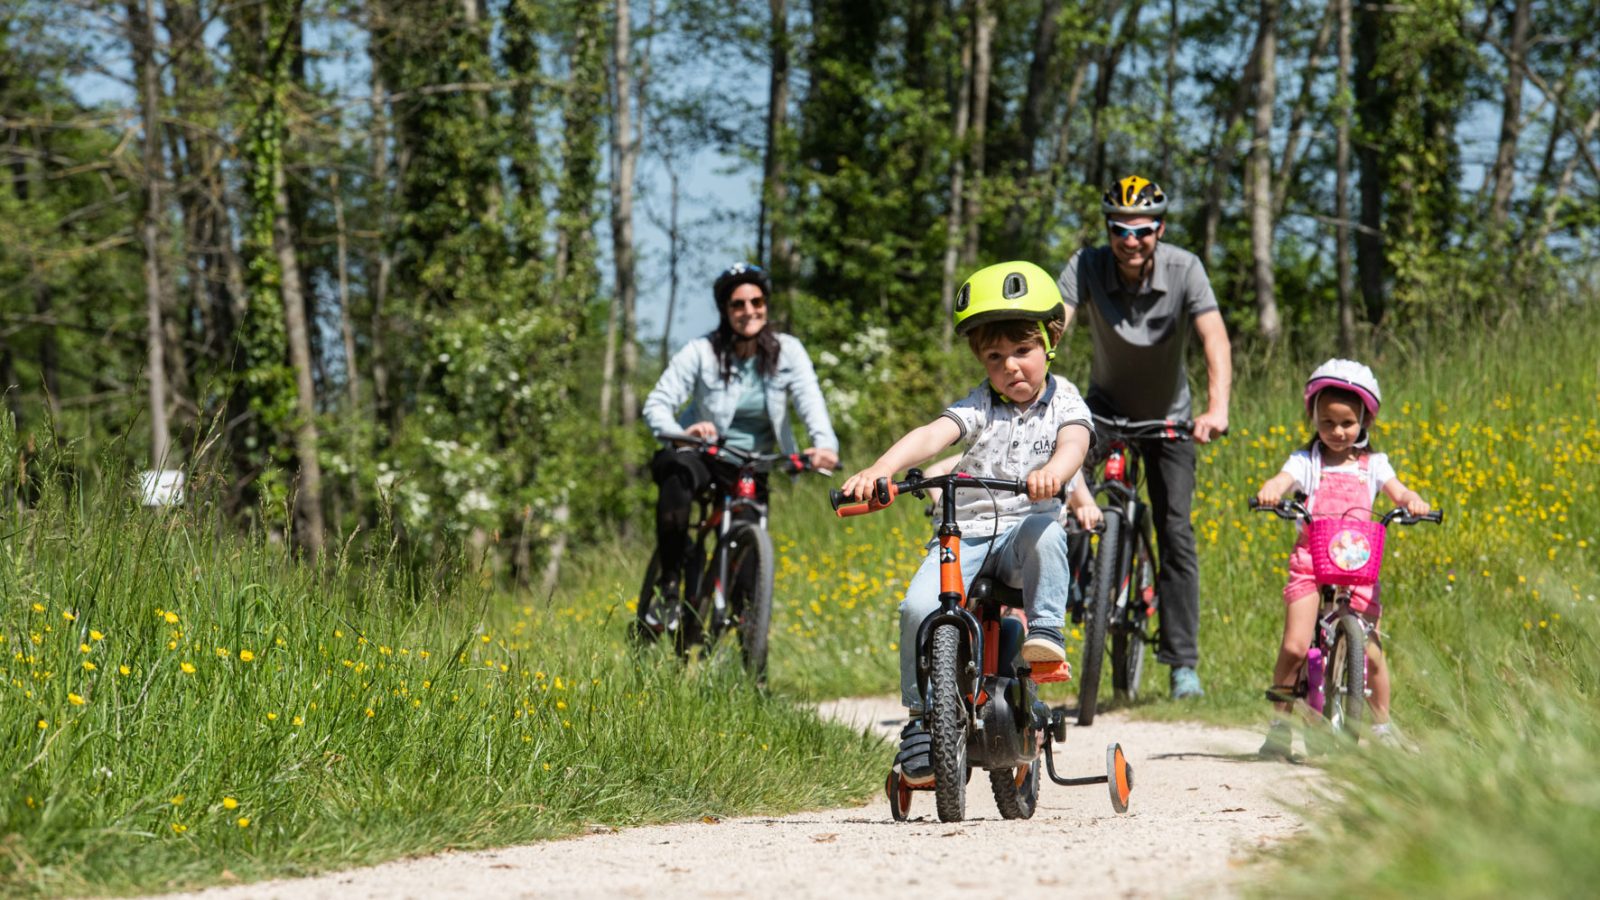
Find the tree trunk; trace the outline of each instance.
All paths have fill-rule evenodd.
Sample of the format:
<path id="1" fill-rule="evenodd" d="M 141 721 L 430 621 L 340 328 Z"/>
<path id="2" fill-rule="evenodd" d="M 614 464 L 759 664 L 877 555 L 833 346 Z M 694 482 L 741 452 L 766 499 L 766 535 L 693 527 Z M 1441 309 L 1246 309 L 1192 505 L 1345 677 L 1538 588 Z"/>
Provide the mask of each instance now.
<path id="1" fill-rule="evenodd" d="M 1101 187 L 1106 179 L 1106 140 L 1102 122 L 1104 113 L 1111 105 L 1111 96 L 1116 80 L 1116 73 L 1124 52 L 1137 39 L 1139 19 L 1143 0 L 1131 0 L 1116 38 L 1102 53 L 1099 62 L 1091 120 L 1091 132 L 1089 144 L 1091 155 L 1087 178 L 1087 184 Z"/>
<path id="2" fill-rule="evenodd" d="M 1251 170 L 1253 182 L 1251 205 L 1252 252 L 1259 328 L 1263 337 L 1270 343 L 1275 343 L 1280 335 L 1281 327 L 1276 300 L 1272 255 L 1273 223 L 1271 145 L 1276 83 L 1275 64 L 1278 0 L 1261 0 L 1258 75 Z"/>
<path id="3" fill-rule="evenodd" d="M 1175 96 L 1177 88 L 1177 50 L 1181 24 L 1179 0 L 1170 0 L 1168 14 L 1169 21 L 1165 65 L 1165 81 L 1163 95 L 1163 117 L 1161 126 L 1159 179 L 1162 184 L 1169 184 L 1173 174 L 1172 168 L 1173 134 L 1176 127 L 1175 108 Z"/>
<path id="4" fill-rule="evenodd" d="M 283 305 L 288 349 L 296 385 L 296 417 L 294 437 L 299 474 L 296 496 L 296 540 L 313 559 L 321 553 L 324 540 L 324 527 L 315 397 L 309 331 L 297 252 L 291 232 L 287 183 L 280 153 L 273 174 L 275 201 L 273 233 L 274 246 L 281 272 Z"/>
<path id="5" fill-rule="evenodd" d="M 1046 121 L 1055 104 L 1057 81 L 1055 60 L 1062 0 L 1044 0 L 1037 18 L 1025 97 L 1022 105 L 1017 143 L 1012 153 L 1020 163 L 1020 189 L 1007 214 L 1003 243 L 1006 256 L 1029 256 L 1028 248 L 1024 246 L 1028 201 L 1032 199 L 1042 204 L 1047 200 L 1039 196 L 1041 167 L 1038 158 L 1038 152 Z"/>
<path id="6" fill-rule="evenodd" d="M 1368 322 L 1380 324 L 1386 313 L 1385 283 L 1387 274 L 1383 235 L 1383 201 L 1387 178 L 1384 149 L 1380 142 L 1386 125 L 1387 107 L 1385 88 L 1375 77 L 1382 41 L 1382 3 L 1378 0 L 1355 0 L 1359 3 L 1354 20 L 1356 118 L 1360 128 L 1360 138 L 1355 147 L 1359 169 L 1360 224 L 1355 237 L 1357 278 Z"/>
<path id="7" fill-rule="evenodd" d="M 391 191 L 389 168 L 390 127 L 387 112 L 387 88 L 382 73 L 382 60 L 369 42 L 371 78 L 370 116 L 368 138 L 371 154 L 371 186 L 369 196 L 376 209 L 376 234 L 368 252 L 368 291 L 371 315 L 369 326 L 370 346 L 370 372 L 372 380 L 375 420 L 392 426 L 397 423 L 399 408 L 391 396 L 388 345 L 387 296 L 393 265 L 391 242 L 393 233 L 389 202 Z"/>
<path id="8" fill-rule="evenodd" d="M 1287 198 L 1301 140 L 1301 132 L 1314 95 L 1317 80 L 1315 76 L 1323 53 L 1331 37 L 1338 6 L 1337 2 L 1331 4 L 1319 28 L 1302 71 L 1302 90 L 1292 111 L 1283 152 L 1279 165 L 1274 187 L 1273 216 L 1277 218 L 1282 216 Z"/>
<path id="9" fill-rule="evenodd" d="M 353 323 L 350 306 L 348 259 L 348 234 L 345 219 L 342 186 L 338 170 L 334 169 L 330 174 L 329 185 L 335 220 L 337 290 L 338 294 L 340 330 L 344 358 L 346 398 L 351 415 L 358 414 L 360 407 L 360 398 L 357 359 Z"/>
<path id="10" fill-rule="evenodd" d="M 778 274 L 778 237 L 787 199 L 783 155 L 781 145 L 787 124 L 789 84 L 789 54 L 787 20 L 787 0 L 769 0 L 769 99 L 766 120 L 762 189 L 757 236 L 757 261 L 770 265 L 773 269 L 775 291 L 778 284 L 786 284 L 791 273 Z M 675 192 L 676 188 L 676 174 L 672 173 Z M 774 251 L 770 257 L 766 254 L 769 247 Z"/>
<path id="11" fill-rule="evenodd" d="M 973 19 L 973 56 L 971 124 L 968 145 L 970 149 L 968 177 L 970 181 L 966 189 L 965 208 L 962 218 L 966 233 L 962 255 L 964 267 L 971 267 L 978 257 L 985 171 L 986 129 L 989 91 L 992 68 L 992 38 L 997 19 L 988 0 L 974 0 Z"/>
<path id="12" fill-rule="evenodd" d="M 680 176 L 674 167 L 669 166 L 668 176 L 670 189 L 669 224 L 667 233 L 669 244 L 668 259 L 669 263 L 668 302 L 661 336 L 659 357 L 663 365 L 670 357 L 670 335 L 677 304 L 679 280 L 679 268 L 681 249 L 681 237 L 679 219 L 681 188 Z"/>
<path id="13" fill-rule="evenodd" d="M 604 384 L 601 401 L 601 422 L 606 425 L 612 421 L 610 410 L 613 383 L 620 383 L 622 425 L 632 425 L 637 413 L 633 389 L 634 374 L 637 370 L 636 313 L 636 293 L 632 214 L 633 186 L 638 150 L 632 131 L 633 54 L 631 48 L 631 24 L 628 0 L 616 0 L 613 41 L 613 95 L 611 155 L 614 165 L 611 181 L 611 215 L 615 292 L 613 311 L 607 334 Z M 615 368 L 620 343 L 621 371 Z"/>
<path id="14" fill-rule="evenodd" d="M 146 296 L 147 328 L 146 332 L 148 393 L 151 423 L 151 463 L 154 470 L 180 467 L 181 463 L 171 449 L 168 415 L 167 378 L 162 310 L 166 306 L 159 253 L 159 223 L 161 211 L 161 182 L 165 166 L 160 126 L 160 76 L 155 59 L 156 42 L 153 17 L 153 0 L 126 0 L 127 23 L 143 124 L 144 202 L 138 226 L 143 253 L 143 273 Z"/>
<path id="15" fill-rule="evenodd" d="M 974 52 L 971 40 L 962 41 L 960 57 L 960 79 L 955 109 L 950 184 L 950 197 L 942 275 L 941 300 L 941 348 L 947 352 L 952 347 L 955 282 L 962 227 L 965 167 L 966 161 L 964 146 L 967 137 Z"/>
<path id="16" fill-rule="evenodd" d="M 1516 0 L 1508 27 L 1507 68 L 1502 107 L 1502 118 L 1497 157 L 1492 170 L 1493 192 L 1490 210 L 1490 220 L 1496 231 L 1495 241 L 1502 241 L 1504 236 L 1499 233 L 1507 223 L 1510 200 L 1514 187 L 1517 150 L 1522 126 L 1521 112 L 1525 59 L 1527 53 L 1531 0 Z"/>
<path id="17" fill-rule="evenodd" d="M 1339 345 L 1342 356 L 1351 357 L 1354 353 L 1354 319 L 1350 263 L 1349 230 L 1349 173 L 1351 104 L 1348 91 L 1351 61 L 1351 0 L 1334 0 L 1338 32 L 1338 71 L 1335 114 L 1337 121 L 1335 203 L 1335 227 L 1337 282 L 1337 308 L 1339 324 Z"/>
<path id="18" fill-rule="evenodd" d="M 1210 176 L 1207 187 L 1200 257 L 1208 266 L 1212 264 L 1213 251 L 1218 239 L 1225 190 L 1237 153 L 1237 144 L 1234 134 L 1248 104 L 1251 90 L 1257 79 L 1261 35 L 1259 31 L 1240 78 L 1232 105 L 1226 112 L 1221 126 L 1220 137 L 1210 164 Z"/>

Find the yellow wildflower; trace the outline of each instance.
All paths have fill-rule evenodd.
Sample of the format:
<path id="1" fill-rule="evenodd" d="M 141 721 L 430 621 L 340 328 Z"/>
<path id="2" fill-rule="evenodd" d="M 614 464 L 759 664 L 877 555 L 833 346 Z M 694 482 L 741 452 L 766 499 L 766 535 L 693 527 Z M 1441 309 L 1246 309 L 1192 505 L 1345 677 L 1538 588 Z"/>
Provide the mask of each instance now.
<path id="1" fill-rule="evenodd" d="M 225 809 L 232 810 L 236 809 L 239 804 L 236 798 L 229 796 L 227 796 L 222 799 L 222 804 Z"/>
<path id="2" fill-rule="evenodd" d="M 85 702 L 83 697 L 75 693 L 68 693 L 68 701 L 73 705 L 82 706 Z"/>
<path id="3" fill-rule="evenodd" d="M 241 649 L 239 652 L 239 659 L 244 662 L 250 662 L 254 660 L 255 655 L 250 649 Z"/>
<path id="4" fill-rule="evenodd" d="M 180 668 L 184 674 L 193 674 L 196 672 L 196 668 L 192 663 L 185 661 L 180 664 Z"/>

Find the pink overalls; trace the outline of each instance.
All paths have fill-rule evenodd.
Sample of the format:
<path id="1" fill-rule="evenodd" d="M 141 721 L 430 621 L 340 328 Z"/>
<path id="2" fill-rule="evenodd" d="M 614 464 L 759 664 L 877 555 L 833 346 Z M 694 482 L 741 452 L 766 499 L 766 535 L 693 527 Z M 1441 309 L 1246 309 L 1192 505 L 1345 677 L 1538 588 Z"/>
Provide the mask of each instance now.
<path id="1" fill-rule="evenodd" d="M 1359 474 L 1346 472 L 1323 472 L 1321 464 L 1321 446 L 1313 448 L 1313 484 L 1309 491 L 1308 507 L 1315 518 L 1337 517 L 1371 521 L 1373 494 L 1370 484 L 1370 454 L 1363 452 L 1358 458 Z M 1282 596 L 1286 604 L 1307 595 L 1316 596 L 1317 590 L 1308 532 L 1303 528 L 1289 560 L 1289 577 Z M 1351 587 L 1351 608 L 1375 620 L 1381 615 L 1381 606 L 1378 601 L 1378 584 Z"/>

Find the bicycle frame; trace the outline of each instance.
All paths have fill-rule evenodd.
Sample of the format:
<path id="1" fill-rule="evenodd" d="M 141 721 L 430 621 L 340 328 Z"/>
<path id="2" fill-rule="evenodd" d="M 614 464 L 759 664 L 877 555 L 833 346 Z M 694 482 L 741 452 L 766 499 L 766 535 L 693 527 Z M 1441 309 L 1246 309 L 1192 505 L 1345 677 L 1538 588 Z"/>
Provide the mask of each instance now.
<path id="1" fill-rule="evenodd" d="M 1158 598 L 1153 595 L 1145 599 L 1145 609 L 1128 610 L 1129 587 L 1133 574 L 1133 553 L 1141 537 L 1149 547 L 1154 545 L 1153 537 L 1154 524 L 1149 503 L 1141 499 L 1141 487 L 1144 483 L 1144 458 L 1137 442 L 1144 439 L 1187 441 L 1193 426 L 1188 420 L 1155 420 L 1137 421 L 1095 415 L 1095 423 L 1109 435 L 1104 457 L 1095 468 L 1102 473 L 1101 479 L 1089 485 L 1093 494 L 1107 497 L 1101 509 L 1120 513 L 1126 533 L 1116 548 L 1118 580 L 1115 605 L 1110 611 L 1110 629 L 1137 629 L 1138 622 L 1132 618 L 1148 619 L 1154 612 Z M 1140 638 L 1151 643 L 1159 642 L 1159 627 L 1157 633 Z"/>

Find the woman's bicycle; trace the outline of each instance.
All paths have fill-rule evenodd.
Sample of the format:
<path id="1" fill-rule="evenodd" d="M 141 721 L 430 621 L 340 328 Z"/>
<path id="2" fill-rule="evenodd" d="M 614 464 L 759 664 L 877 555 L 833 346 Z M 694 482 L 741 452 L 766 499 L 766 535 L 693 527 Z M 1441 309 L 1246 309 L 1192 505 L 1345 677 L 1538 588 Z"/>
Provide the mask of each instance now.
<path id="1" fill-rule="evenodd" d="M 734 478 L 699 497 L 699 520 L 692 533 L 685 564 L 680 603 L 660 604 L 657 586 L 660 575 L 659 549 L 652 554 L 644 577 L 630 634 L 639 643 L 651 643 L 664 637 L 671 640 L 676 651 L 685 655 L 696 643 L 712 648 L 725 632 L 736 635 L 747 670 L 761 680 L 766 674 L 776 555 L 767 529 L 768 505 L 759 495 L 757 475 L 776 470 L 794 475 L 805 471 L 832 474 L 814 467 L 808 457 L 798 454 L 758 454 L 687 434 L 658 434 L 658 440 L 694 448 L 709 460 L 736 467 Z"/>
<path id="2" fill-rule="evenodd" d="M 1333 732 L 1358 741 L 1360 724 L 1366 705 L 1369 668 L 1365 647 L 1375 637 L 1376 623 L 1352 611 L 1350 603 L 1353 587 L 1376 584 L 1381 568 L 1385 530 L 1393 522 L 1411 526 L 1423 522 L 1442 524 L 1443 512 L 1436 510 L 1420 516 L 1408 515 L 1403 508 L 1392 509 L 1375 522 L 1350 518 L 1315 518 L 1305 505 L 1306 495 L 1297 491 L 1293 498 L 1265 506 L 1252 497 L 1248 504 L 1253 511 L 1271 513 L 1286 520 L 1303 523 L 1309 531 L 1320 601 L 1317 622 L 1305 662 L 1292 685 L 1275 685 L 1266 691 L 1268 701 L 1292 704 L 1299 699 L 1326 718 Z"/>
<path id="3" fill-rule="evenodd" d="M 831 505 L 840 517 L 871 513 L 891 505 L 898 494 L 909 492 L 921 498 L 924 490 L 940 488 L 942 513 L 939 529 L 940 608 L 923 621 L 917 635 L 917 677 L 920 694 L 925 700 L 934 776 L 932 786 L 913 787 L 892 769 L 884 785 L 894 820 L 907 819 L 913 790 L 934 790 L 940 821 L 960 821 L 965 814 L 965 790 L 972 768 L 987 769 L 997 806 L 1005 819 L 1026 819 L 1034 814 L 1040 788 L 1040 755 L 1052 782 L 1072 786 L 1108 783 L 1113 809 L 1126 812 L 1133 776 L 1119 743 L 1107 745 L 1107 774 L 1075 778 L 1058 777 L 1053 761 L 1052 740 L 1065 740 L 1065 708 L 1051 708 L 1038 699 L 1037 684 L 1069 679 L 1067 663 L 1029 663 L 1019 658 L 1024 629 L 1019 621 L 1004 614 L 1004 606 L 1023 606 L 1021 592 L 981 573 L 966 591 L 961 566 L 961 532 L 956 522 L 955 490 L 975 489 L 1026 494 L 1026 482 L 975 477 L 960 473 L 925 478 L 914 468 L 903 482 L 880 478 L 867 502 L 853 503 L 838 490 L 831 491 Z"/>
<path id="4" fill-rule="evenodd" d="M 1190 441 L 1194 424 L 1186 420 L 1132 420 L 1094 415 L 1097 437 L 1094 455 L 1097 465 L 1084 467 L 1091 491 L 1101 500 L 1103 521 L 1089 567 L 1092 577 L 1081 610 L 1074 610 L 1074 618 L 1083 620 L 1085 639 L 1078 694 L 1078 725 L 1091 725 L 1097 712 L 1103 661 L 1109 653 L 1112 664 L 1112 685 L 1117 699 L 1128 702 L 1138 699 L 1147 645 L 1159 643 L 1159 627 L 1151 623 L 1159 609 L 1151 505 L 1141 495 L 1144 482 L 1143 459 L 1139 443 L 1149 440 Z"/>

